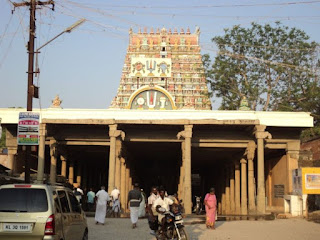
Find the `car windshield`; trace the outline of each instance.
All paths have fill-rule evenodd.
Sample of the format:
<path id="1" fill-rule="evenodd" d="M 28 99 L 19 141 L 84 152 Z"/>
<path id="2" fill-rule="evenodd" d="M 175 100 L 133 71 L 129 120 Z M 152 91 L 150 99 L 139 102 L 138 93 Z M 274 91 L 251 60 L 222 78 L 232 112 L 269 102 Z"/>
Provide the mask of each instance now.
<path id="1" fill-rule="evenodd" d="M 0 212 L 46 212 L 48 209 L 48 204 L 46 192 L 44 189 L 24 188 L 5 188 L 0 190 Z"/>

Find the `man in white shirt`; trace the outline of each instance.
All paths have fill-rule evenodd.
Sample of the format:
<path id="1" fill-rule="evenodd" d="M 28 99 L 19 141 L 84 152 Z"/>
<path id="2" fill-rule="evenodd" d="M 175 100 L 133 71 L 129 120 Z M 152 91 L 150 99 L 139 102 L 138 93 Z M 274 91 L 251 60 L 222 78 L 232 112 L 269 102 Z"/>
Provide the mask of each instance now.
<path id="1" fill-rule="evenodd" d="M 112 201 L 113 218 L 114 217 L 120 217 L 120 200 L 119 202 L 120 191 L 116 188 L 118 187 L 114 187 L 114 188 L 111 193 Z"/>
<path id="2" fill-rule="evenodd" d="M 160 188 L 159 191 L 159 197 L 154 201 L 152 209 L 153 208 L 157 213 L 158 211 L 158 220 L 160 224 L 161 222 L 161 234 L 164 235 L 165 219 L 165 215 L 161 213 L 158 209 L 159 207 L 163 208 L 167 211 L 171 210 L 170 209 L 170 205 L 174 204 L 173 203 L 173 201 L 169 198 L 164 196 L 166 192 L 164 188 Z"/>
<path id="3" fill-rule="evenodd" d="M 148 215 L 149 215 L 148 218 L 149 228 L 150 226 L 151 231 L 150 233 L 154 235 L 156 230 L 158 229 L 158 225 L 157 212 L 153 213 L 152 208 L 153 204 L 158 197 L 159 197 L 158 192 L 158 191 L 157 187 L 153 186 L 151 190 L 151 194 L 148 198 L 148 207 L 147 205 Z"/>
<path id="4" fill-rule="evenodd" d="M 98 191 L 96 195 L 97 199 L 96 207 L 95 218 L 96 224 L 101 223 L 103 226 L 105 222 L 105 221 L 107 206 L 107 202 L 111 200 L 110 199 L 109 194 L 105 191 L 105 187 L 103 186 L 102 186 L 100 191 Z"/>

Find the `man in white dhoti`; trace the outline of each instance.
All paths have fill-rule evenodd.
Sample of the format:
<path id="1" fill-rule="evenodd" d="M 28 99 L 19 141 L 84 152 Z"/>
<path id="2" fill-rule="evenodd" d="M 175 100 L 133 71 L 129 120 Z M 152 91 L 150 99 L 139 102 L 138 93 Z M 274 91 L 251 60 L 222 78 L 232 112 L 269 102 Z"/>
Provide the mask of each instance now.
<path id="1" fill-rule="evenodd" d="M 128 195 L 128 202 L 130 209 L 130 216 L 132 224 L 132 227 L 133 229 L 137 227 L 137 223 L 138 219 L 140 202 L 141 202 L 142 198 L 139 186 L 139 184 L 135 183 L 134 185 L 134 189 L 129 192 Z"/>
<path id="2" fill-rule="evenodd" d="M 105 187 L 103 186 L 102 186 L 100 191 L 97 192 L 96 197 L 97 197 L 96 204 L 95 220 L 97 224 L 102 223 L 100 224 L 104 225 L 106 216 L 107 204 L 108 200 L 109 202 L 110 200 L 109 194 L 105 191 Z"/>
<path id="3" fill-rule="evenodd" d="M 120 191 L 116 188 L 118 187 L 114 187 L 114 188 L 111 193 L 112 201 L 112 205 L 113 217 L 120 217 L 120 200 L 119 202 Z"/>

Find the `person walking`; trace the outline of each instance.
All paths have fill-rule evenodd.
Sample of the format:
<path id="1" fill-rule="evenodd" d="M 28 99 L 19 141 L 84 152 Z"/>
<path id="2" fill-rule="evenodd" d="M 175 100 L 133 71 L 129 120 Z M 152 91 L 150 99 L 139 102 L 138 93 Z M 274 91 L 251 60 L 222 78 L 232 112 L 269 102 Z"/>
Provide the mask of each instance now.
<path id="1" fill-rule="evenodd" d="M 142 188 L 141 190 L 141 195 L 142 199 L 140 203 L 139 210 L 139 218 L 141 218 L 145 217 L 146 213 L 145 209 L 146 207 L 146 196 Z"/>
<path id="2" fill-rule="evenodd" d="M 82 189 L 81 188 L 79 184 L 75 184 L 74 191 L 74 193 L 79 203 L 83 203 L 81 201 L 83 194 L 84 194 Z"/>
<path id="3" fill-rule="evenodd" d="M 130 210 L 130 216 L 132 224 L 132 227 L 133 229 L 137 227 L 137 223 L 138 219 L 140 202 L 142 201 L 142 197 L 138 182 L 134 184 L 134 189 L 128 192 L 128 203 Z"/>
<path id="4" fill-rule="evenodd" d="M 106 212 L 107 208 L 107 204 L 110 199 L 109 195 L 105 190 L 105 186 L 101 186 L 101 190 L 97 192 L 96 197 L 97 198 L 96 205 L 95 219 L 96 223 L 97 224 L 101 223 L 103 225 L 105 224 Z"/>
<path id="5" fill-rule="evenodd" d="M 114 187 L 114 188 L 111 193 L 112 201 L 112 210 L 114 219 L 116 217 L 120 217 L 120 200 L 119 202 L 120 191 L 116 188 L 118 187 Z"/>
<path id="6" fill-rule="evenodd" d="M 88 209 L 89 211 L 93 211 L 94 209 L 94 205 L 95 193 L 94 193 L 92 188 L 90 188 L 88 194 L 87 192 L 87 197 Z"/>
<path id="7" fill-rule="evenodd" d="M 207 228 L 215 229 L 216 212 L 216 208 L 217 202 L 214 188 L 210 188 L 209 194 L 208 192 L 206 195 L 204 201 L 206 212 L 206 224 Z"/>

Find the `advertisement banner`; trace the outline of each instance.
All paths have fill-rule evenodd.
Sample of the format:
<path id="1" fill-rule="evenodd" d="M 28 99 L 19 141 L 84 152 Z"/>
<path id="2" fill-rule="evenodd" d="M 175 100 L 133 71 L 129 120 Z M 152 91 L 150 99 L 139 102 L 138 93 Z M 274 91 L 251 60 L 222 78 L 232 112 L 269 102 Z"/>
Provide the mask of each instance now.
<path id="1" fill-rule="evenodd" d="M 302 168 L 302 172 L 303 188 L 303 194 L 320 194 L 320 168 L 314 167 L 312 168 Z"/>
<path id="2" fill-rule="evenodd" d="M 31 112 L 20 112 L 19 115 L 17 138 L 18 145 L 39 145 L 39 125 L 40 117 L 39 113 Z"/>

